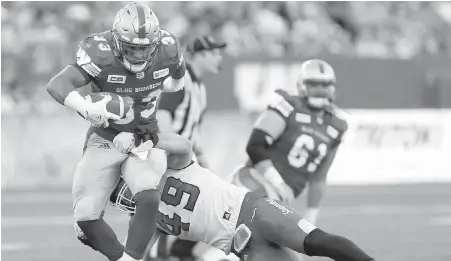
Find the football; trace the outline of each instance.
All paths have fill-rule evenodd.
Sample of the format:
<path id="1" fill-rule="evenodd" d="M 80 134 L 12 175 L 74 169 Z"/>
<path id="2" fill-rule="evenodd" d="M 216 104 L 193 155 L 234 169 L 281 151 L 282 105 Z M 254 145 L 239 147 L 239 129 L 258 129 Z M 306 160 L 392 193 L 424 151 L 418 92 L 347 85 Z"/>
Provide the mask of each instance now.
<path id="1" fill-rule="evenodd" d="M 112 99 L 107 103 L 106 107 L 107 111 L 114 114 L 119 116 L 122 120 L 126 117 L 128 112 L 129 112 L 133 105 L 133 101 L 128 97 L 123 97 L 117 94 L 108 92 L 99 92 L 97 93 L 93 93 L 89 95 L 85 96 L 85 99 L 89 101 L 94 103 L 99 101 L 101 100 L 106 96 L 110 96 Z"/>

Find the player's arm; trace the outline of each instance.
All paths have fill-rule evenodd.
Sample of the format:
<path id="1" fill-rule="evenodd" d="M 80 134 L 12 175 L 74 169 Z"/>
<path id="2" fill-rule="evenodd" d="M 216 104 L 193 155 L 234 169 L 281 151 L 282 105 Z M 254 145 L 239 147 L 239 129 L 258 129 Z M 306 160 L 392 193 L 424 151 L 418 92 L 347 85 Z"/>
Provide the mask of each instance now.
<path id="1" fill-rule="evenodd" d="M 167 160 L 167 167 L 170 169 L 182 169 L 190 164 L 192 159 L 192 147 L 191 142 L 187 139 L 179 135 L 172 133 L 159 133 L 158 136 L 159 138 L 157 143 L 153 148 L 158 148 L 166 151 L 168 159 Z"/>
<path id="2" fill-rule="evenodd" d="M 322 163 L 314 174 L 309 181 L 307 193 L 307 206 L 305 214 L 305 219 L 312 223 L 316 223 L 317 215 L 318 217 L 320 203 L 323 198 L 326 187 L 326 181 L 328 172 L 331 165 L 335 157 L 338 147 L 335 147 L 332 151 L 331 150 L 325 158 L 324 158 Z"/>
<path id="3" fill-rule="evenodd" d="M 89 83 L 92 77 L 99 75 L 101 70 L 98 66 L 94 64 L 89 56 L 86 52 L 83 46 L 84 41 L 83 40 L 77 53 L 77 59 L 76 63 L 67 66 L 59 73 L 50 80 L 46 88 L 48 93 L 57 101 L 61 104 L 75 110 L 86 119 L 91 122 L 92 126 L 98 127 L 102 126 L 107 128 L 108 124 L 108 119 L 118 120 L 120 118 L 106 110 L 106 104 L 112 97 L 107 96 L 99 102 L 93 103 L 87 101 L 78 93 L 77 89 Z"/>
<path id="4" fill-rule="evenodd" d="M 172 92 L 181 90 L 185 84 L 184 78 L 186 70 L 186 66 L 185 61 L 183 57 L 182 52 L 177 39 L 166 31 L 162 30 L 163 37 L 162 38 L 161 43 L 166 46 L 167 51 L 171 57 L 175 64 L 175 69 L 171 70 L 171 75 L 164 80 L 163 85 L 163 92 Z"/>
<path id="5" fill-rule="evenodd" d="M 276 185 L 285 184 L 285 183 L 280 175 L 273 165 L 272 161 L 270 160 L 269 149 L 275 140 L 276 141 L 284 131 L 287 125 L 286 124 L 287 119 L 294 110 L 294 108 L 280 93 L 275 92 L 273 100 L 266 111 L 262 114 L 256 122 L 247 145 L 246 150 L 250 159 L 255 167 L 267 180 Z"/>
<path id="6" fill-rule="evenodd" d="M 86 109 L 89 103 L 89 102 L 84 99 L 77 91 L 78 88 L 82 87 L 90 82 L 90 79 L 76 68 L 74 65 L 68 65 L 60 72 L 50 80 L 46 87 L 47 91 L 55 100 L 61 104 L 71 108 L 79 112 L 82 116 L 86 117 Z"/>
<path id="7" fill-rule="evenodd" d="M 330 151 L 323 160 L 315 173 L 311 177 L 309 181 L 308 189 L 307 194 L 307 206 L 305 214 L 305 218 L 312 223 L 315 223 L 319 212 L 319 207 L 325 193 L 327 176 L 330 168 L 334 160 L 339 147 L 341 143 L 341 138 L 335 142 L 335 144 Z"/>
<path id="8" fill-rule="evenodd" d="M 161 98 L 159 102 L 157 113 L 157 118 L 159 127 L 161 132 L 166 133 L 174 133 L 175 131 L 173 127 L 174 119 L 178 107 L 182 102 L 185 95 L 185 90 L 180 90 L 175 92 L 162 93 Z"/>

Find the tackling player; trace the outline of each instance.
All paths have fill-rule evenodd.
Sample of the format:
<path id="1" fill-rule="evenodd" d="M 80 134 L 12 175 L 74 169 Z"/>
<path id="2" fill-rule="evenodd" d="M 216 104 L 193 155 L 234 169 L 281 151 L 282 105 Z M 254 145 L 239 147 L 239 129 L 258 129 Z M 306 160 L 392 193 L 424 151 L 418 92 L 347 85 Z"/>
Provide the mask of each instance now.
<path id="1" fill-rule="evenodd" d="M 211 73 L 215 74 L 219 72 L 222 60 L 221 50 L 226 47 L 226 43 L 222 42 L 218 42 L 212 37 L 208 35 L 202 36 L 188 43 L 187 50 L 190 56 L 189 62 L 187 64 L 187 73 L 185 76 L 185 87 L 181 91 L 163 94 L 158 107 L 157 116 L 160 128 L 162 132 L 174 132 L 190 140 L 193 144 L 194 153 L 198 163 L 204 167 L 208 167 L 200 141 L 200 128 L 205 112 L 207 103 L 206 98 L 206 89 L 202 79 L 206 73 Z M 178 239 L 172 244 L 169 255 L 178 257 L 182 260 L 194 260 L 192 251 L 196 243 Z M 161 244 L 159 256 L 166 256 L 166 236 L 161 236 L 158 244 Z M 144 258 L 149 258 L 146 254 Z"/>
<path id="2" fill-rule="evenodd" d="M 89 240 L 90 245 L 111 260 L 141 260 L 146 247 L 155 230 L 156 222 L 156 211 L 159 202 L 160 194 L 156 188 L 165 168 L 165 164 L 152 166 L 148 160 L 142 160 L 129 154 L 142 143 L 149 144 L 158 142 L 154 138 L 158 129 L 155 111 L 161 92 L 181 90 L 184 84 L 185 65 L 175 37 L 159 27 L 159 22 L 155 14 L 145 5 L 138 3 L 127 4 L 117 13 L 111 30 L 87 36 L 80 42 L 76 62 L 67 66 L 48 83 L 47 90 L 56 101 L 75 110 L 91 123 L 87 136 L 82 157 L 75 170 L 72 192 L 74 215 L 77 224 Z M 103 219 L 104 210 L 109 196 L 116 186 L 121 174 L 135 196 L 137 205 L 136 213 L 131 220 L 125 252 L 112 229 Z M 106 107 L 110 97 L 95 103 L 88 102 L 78 93 L 76 89 L 90 83 L 95 93 L 101 91 L 119 94 L 128 102 L 132 103 L 132 108 L 125 118 L 120 119 L 115 115 L 107 112 Z"/>
<path id="3" fill-rule="evenodd" d="M 227 254 L 232 251 L 243 260 L 250 261 L 275 260 L 292 260 L 284 257 L 282 248 L 288 248 L 298 253 L 302 253 L 312 256 L 323 256 L 340 261 L 367 261 L 374 260 L 351 241 L 341 236 L 326 233 L 304 219 L 292 209 L 279 201 L 269 199 L 256 192 L 251 192 L 247 189 L 233 185 L 223 180 L 217 175 L 202 167 L 192 160 L 190 143 L 178 136 L 173 139 L 178 139 L 177 145 L 160 142 L 154 147 L 168 151 L 168 168 L 160 184 L 162 192 L 159 213 L 158 228 L 162 233 L 176 235 L 183 239 L 204 242 L 223 251 Z M 135 206 L 133 195 L 125 183 L 121 182 L 110 199 L 115 206 L 122 210 L 129 212 L 134 212 Z M 278 259 L 272 259 L 265 254 L 270 254 Z M 289 255 L 293 257 L 293 253 L 289 251 Z"/>
<path id="4" fill-rule="evenodd" d="M 335 96 L 335 85 L 336 79 L 334 69 L 324 61 L 315 59 L 306 61 L 301 65 L 298 83 L 299 95 L 290 95 L 282 90 L 276 90 L 274 99 L 267 109 L 256 122 L 246 148 L 250 161 L 236 172 L 232 174 L 234 184 L 242 185 L 252 190 L 266 190 L 269 196 L 274 195 L 285 202 L 289 202 L 302 193 L 304 188 L 308 183 L 307 206 L 304 218 L 315 224 L 319 209 L 319 205 L 325 191 L 327 174 L 336 154 L 344 133 L 347 129 L 347 122 L 337 116 L 336 107 L 332 106 Z"/>

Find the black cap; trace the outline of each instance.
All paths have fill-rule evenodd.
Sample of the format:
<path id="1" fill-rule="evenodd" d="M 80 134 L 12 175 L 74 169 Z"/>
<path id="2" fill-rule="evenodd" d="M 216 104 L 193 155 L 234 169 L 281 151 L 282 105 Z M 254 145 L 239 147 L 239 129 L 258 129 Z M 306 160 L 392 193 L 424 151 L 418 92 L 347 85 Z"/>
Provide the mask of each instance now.
<path id="1" fill-rule="evenodd" d="M 223 42 L 219 42 L 215 40 L 212 36 L 208 35 L 204 35 L 206 36 L 199 37 L 195 39 L 188 44 L 187 49 L 189 52 L 194 53 L 202 51 L 217 49 L 221 49 L 226 47 L 227 43 Z"/>

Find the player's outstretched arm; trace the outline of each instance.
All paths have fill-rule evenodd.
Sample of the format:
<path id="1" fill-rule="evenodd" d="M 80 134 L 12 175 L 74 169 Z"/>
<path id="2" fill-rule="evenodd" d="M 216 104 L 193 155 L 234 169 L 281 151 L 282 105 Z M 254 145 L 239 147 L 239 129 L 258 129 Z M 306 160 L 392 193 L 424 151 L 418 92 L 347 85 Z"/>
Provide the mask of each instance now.
<path id="1" fill-rule="evenodd" d="M 172 133 L 159 133 L 158 135 L 159 139 L 158 143 L 153 148 L 158 148 L 166 151 L 168 155 L 168 160 L 167 158 L 168 163 L 167 167 L 170 169 L 181 169 L 189 165 L 192 159 L 192 147 L 191 142 L 187 139 L 179 135 Z"/>
<path id="2" fill-rule="evenodd" d="M 293 199 L 293 193 L 284 181 L 270 159 L 269 152 L 268 150 L 274 141 L 278 139 L 286 128 L 286 123 L 284 118 L 278 113 L 272 109 L 268 109 L 262 114 L 256 122 L 247 145 L 246 150 L 251 160 L 258 172 L 262 174 L 266 180 L 268 180 L 277 190 L 283 201 L 289 201 Z"/>

